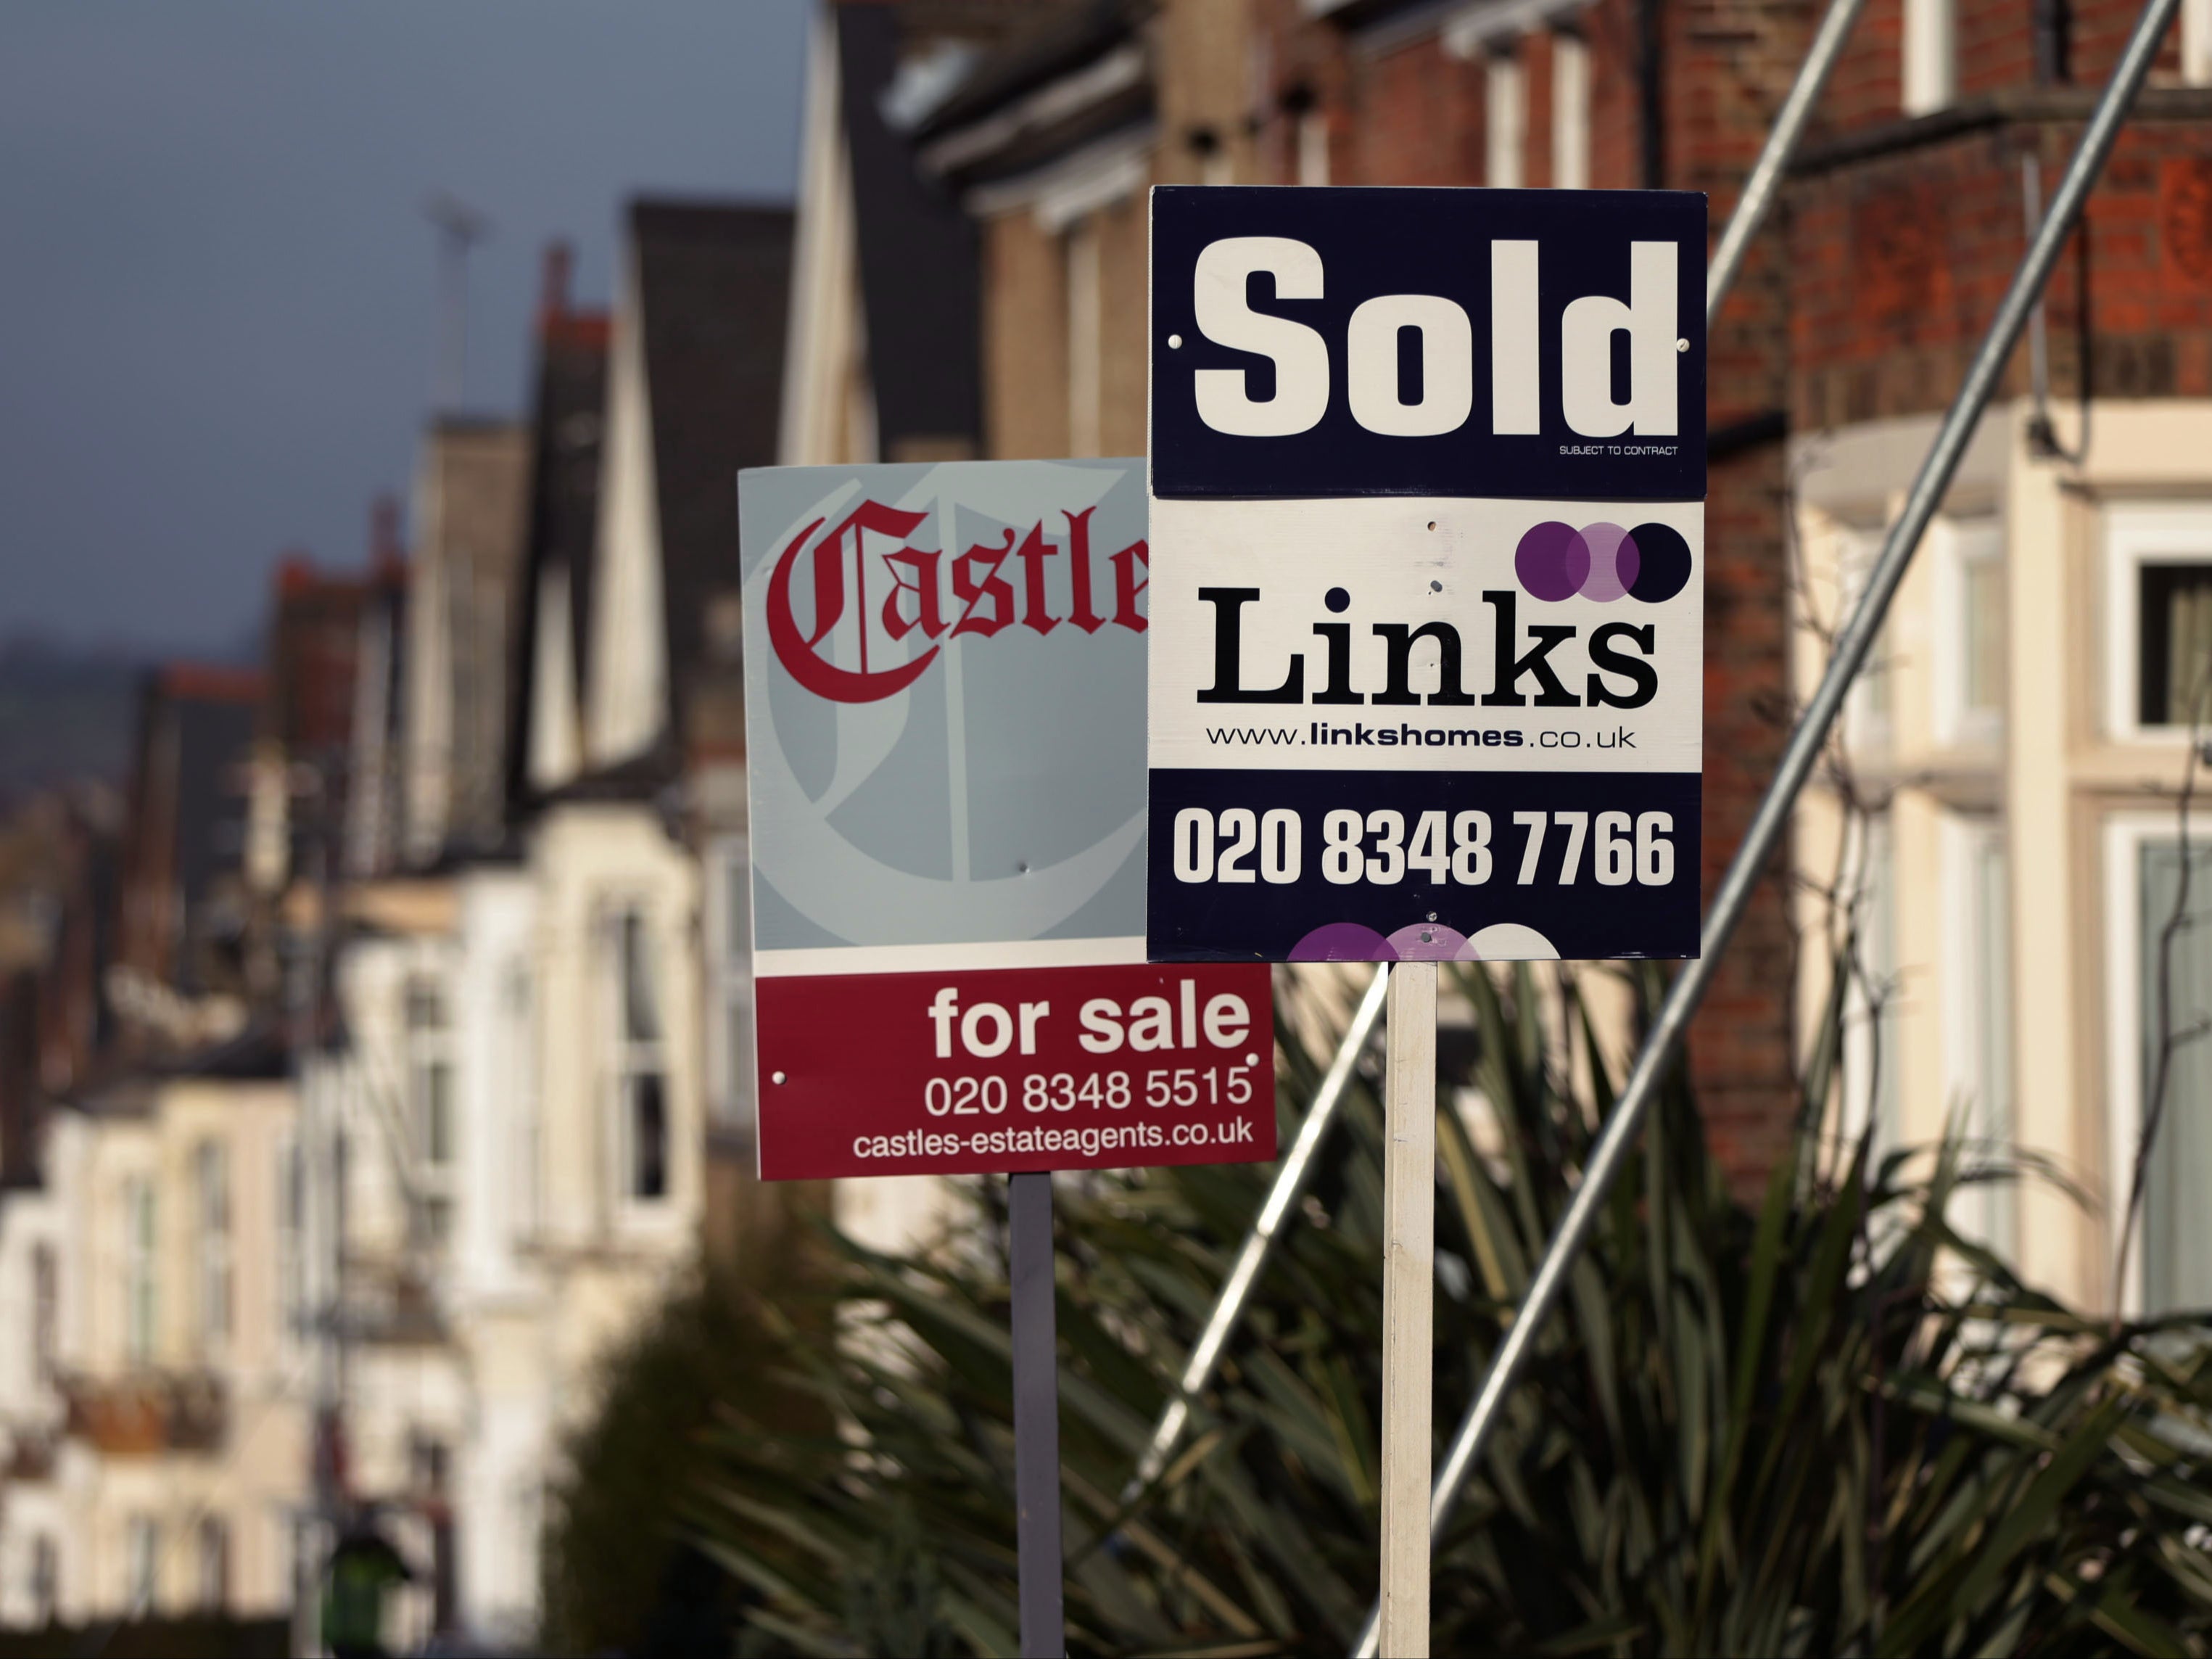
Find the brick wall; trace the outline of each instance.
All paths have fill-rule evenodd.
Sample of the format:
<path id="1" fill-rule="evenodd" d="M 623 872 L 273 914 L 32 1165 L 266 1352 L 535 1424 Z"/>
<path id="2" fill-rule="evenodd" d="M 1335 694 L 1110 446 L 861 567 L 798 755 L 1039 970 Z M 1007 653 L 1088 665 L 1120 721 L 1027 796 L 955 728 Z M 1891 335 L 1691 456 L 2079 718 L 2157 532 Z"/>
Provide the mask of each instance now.
<path id="1" fill-rule="evenodd" d="M 1454 59 L 1433 37 L 1356 64 L 1340 79 L 1338 96 L 1327 106 L 1332 124 L 1350 136 L 1332 167 L 1333 183 L 1433 185 L 1480 184 L 1484 178 L 1484 65 Z"/>
<path id="2" fill-rule="evenodd" d="M 1898 145 L 1874 154 L 1816 162 L 1790 190 L 1792 410 L 1796 424 L 1808 429 L 1946 407 L 2023 253 L 2027 234 L 2021 192 L 2021 157 L 2039 156 L 2046 200 L 2081 136 L 2079 121 L 2052 118 L 2008 120 L 1948 138 L 1900 128 Z M 2045 301 L 2053 393 L 2077 395 L 2085 283 L 2092 332 L 2090 388 L 2099 397 L 2212 396 L 2212 93 L 2169 92 L 2152 97 L 2148 115 L 2124 131 L 2086 213 L 2087 247 L 2078 234 L 2056 270 Z M 2015 353 L 2000 396 L 2027 391 L 2026 349 Z M 2086 106 L 2089 93 L 2058 90 L 2025 105 Z"/>
<path id="3" fill-rule="evenodd" d="M 1901 63 L 1905 0 L 1866 0 L 1865 9 L 1835 71 L 1813 137 L 1853 131 L 1899 118 L 1901 112 Z M 2035 83 L 2034 0 L 1954 0 L 1958 98 L 1964 102 Z M 2071 0 L 2064 6 L 2063 82 L 2085 88 L 2100 87 L 2108 76 L 2142 9 L 2136 0 Z M 2166 36 L 2154 70 L 2154 83 L 2172 81 L 2179 68 L 2179 29 Z"/>
<path id="4" fill-rule="evenodd" d="M 1784 537 L 1784 475 L 1780 433 L 1769 427 L 1765 441 L 1714 465 L 1708 503 L 1705 884 L 1708 895 L 1733 854 L 1787 737 L 1787 584 Z M 1486 179 L 1485 58 L 1455 58 L 1434 35 L 1379 52 L 1363 52 L 1336 30 L 1304 21 L 1292 0 L 1277 0 L 1261 12 L 1280 95 L 1297 87 L 1318 95 L 1334 136 L 1332 180 L 1346 185 L 1457 185 Z M 1664 152 L 1668 185 L 1712 192 L 1716 234 L 1794 76 L 1813 17 L 1809 0 L 1699 0 L 1664 12 Z M 1690 1054 L 1716 1152 L 1742 1189 L 1755 1189 L 1786 1142 L 1790 1127 L 1792 939 L 1780 879 L 1764 886 L 1725 960 L 1691 1040 Z M 1784 409 L 1789 400 L 1789 298 L 1778 233 L 1771 232 L 1755 250 L 1711 343 L 1710 419 L 1716 429 Z M 1580 21 L 1591 61 L 1591 182 L 1600 187 L 1636 187 L 1644 181 L 1638 11 L 1630 0 L 1601 0 Z M 1522 65 L 1528 125 L 1523 176 L 1532 187 L 1550 182 L 1553 36 L 1538 30 L 1513 45 Z M 1289 182 L 1290 144 L 1262 148 Z"/>
<path id="5" fill-rule="evenodd" d="M 1869 0 L 1813 133 L 1814 155 L 1753 252 L 1710 338 L 1709 424 L 1717 438 L 1708 502 L 1705 874 L 1708 894 L 1734 852 L 1788 732 L 1785 422 L 1798 430 L 1942 406 L 2008 279 L 2021 247 L 2019 154 L 2037 147 L 2049 191 L 2076 137 L 2094 85 L 2037 90 L 2029 0 L 1957 0 L 1962 106 L 1911 123 L 1899 116 L 1903 0 Z M 1158 76 L 1158 179 L 1197 178 L 1207 147 L 1226 149 L 1240 178 L 1293 182 L 1302 116 L 1325 123 L 1333 183 L 1459 185 L 1486 178 L 1486 58 L 1451 54 L 1434 33 L 1382 46 L 1307 16 L 1302 0 L 1166 0 L 1150 38 Z M 2212 95 L 2171 90 L 2149 95 L 2092 208 L 2087 247 L 2094 384 L 2102 396 L 2212 393 Z M 1660 12 L 1659 181 L 1708 193 L 1717 234 L 1798 67 L 1820 0 L 1663 0 Z M 1689 1050 L 1717 1151 L 1743 1189 L 1759 1184 L 1791 1124 L 1791 939 L 1780 877 L 1765 884 L 1717 977 Z M 1060 243 L 1024 211 L 992 222 L 985 232 L 988 451 L 1004 456 L 1062 453 L 1067 432 L 1065 267 Z M 1592 183 L 1633 188 L 1648 179 L 1640 0 L 1596 0 L 1574 23 L 1590 52 Z M 1143 210 L 1135 200 L 1099 213 L 1103 349 L 1102 447 L 1133 453 L 1144 442 Z M 1524 175 L 1533 185 L 1550 179 L 1553 36 L 1540 31 L 1509 43 L 1523 64 L 1528 127 Z M 2131 0 L 2084 0 L 2073 16 L 2070 67 L 2077 82 L 2101 79 L 2136 12 Z M 2062 396 L 2076 384 L 2080 276 L 2069 263 L 2051 296 L 2051 358 Z"/>

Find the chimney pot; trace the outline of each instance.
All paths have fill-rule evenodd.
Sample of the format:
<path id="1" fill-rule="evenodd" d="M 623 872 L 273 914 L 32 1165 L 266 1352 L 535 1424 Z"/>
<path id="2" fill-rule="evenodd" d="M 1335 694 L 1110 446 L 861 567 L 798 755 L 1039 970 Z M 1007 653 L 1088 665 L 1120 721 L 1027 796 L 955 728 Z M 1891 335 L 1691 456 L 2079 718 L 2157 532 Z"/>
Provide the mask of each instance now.
<path id="1" fill-rule="evenodd" d="M 399 532 L 399 506 L 396 497 L 388 492 L 378 495 L 372 506 L 370 538 L 370 563 L 373 576 L 386 577 L 404 565 L 404 552 Z"/>
<path id="2" fill-rule="evenodd" d="M 567 240 L 556 240 L 547 245 L 543 258 L 540 313 L 542 321 L 550 322 L 566 317 L 569 308 L 569 289 L 574 252 Z"/>

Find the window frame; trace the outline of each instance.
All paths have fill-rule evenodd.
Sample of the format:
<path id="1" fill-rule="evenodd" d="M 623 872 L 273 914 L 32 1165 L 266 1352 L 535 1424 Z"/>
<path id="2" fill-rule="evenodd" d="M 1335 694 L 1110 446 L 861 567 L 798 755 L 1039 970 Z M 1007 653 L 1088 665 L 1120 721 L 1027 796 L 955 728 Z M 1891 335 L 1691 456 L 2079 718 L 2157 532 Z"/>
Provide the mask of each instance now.
<path id="1" fill-rule="evenodd" d="M 2212 564 L 2212 501 L 2169 502 L 2111 504 L 2103 512 L 2106 736 L 2118 743 L 2178 749 L 2186 746 L 2189 732 L 2186 726 L 2144 724 L 2137 718 L 2142 654 L 2140 574 L 2146 565 Z"/>

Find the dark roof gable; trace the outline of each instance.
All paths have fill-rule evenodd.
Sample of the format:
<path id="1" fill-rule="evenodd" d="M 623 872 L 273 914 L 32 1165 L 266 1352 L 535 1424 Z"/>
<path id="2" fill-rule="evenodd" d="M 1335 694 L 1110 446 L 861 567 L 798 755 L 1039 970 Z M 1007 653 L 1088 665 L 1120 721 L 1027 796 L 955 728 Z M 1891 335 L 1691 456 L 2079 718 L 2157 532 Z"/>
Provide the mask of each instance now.
<path id="1" fill-rule="evenodd" d="M 569 644 L 576 688 L 581 689 L 589 660 L 590 623 L 605 407 L 609 319 L 604 312 L 569 310 L 566 293 L 567 253 L 558 249 L 549 258 L 548 299 L 541 308 L 523 574 L 515 588 L 507 767 L 509 817 L 518 817 L 529 805 L 528 763 L 532 677 L 538 671 L 537 629 L 539 591 L 544 575 L 557 569 L 566 574 L 570 616 Z"/>
<path id="2" fill-rule="evenodd" d="M 742 468 L 775 465 L 777 456 L 794 215 L 787 207 L 641 199 L 629 208 L 650 411 L 662 569 L 672 732 L 684 731 L 683 709 L 705 675 L 717 667 L 707 633 L 717 595 L 733 595 L 739 581 L 735 479 Z"/>
<path id="3" fill-rule="evenodd" d="M 890 6 L 848 4 L 836 8 L 842 118 L 851 172 L 869 370 L 880 454 L 888 460 L 975 450 L 981 434 L 980 269 L 976 228 L 942 183 L 919 173 L 908 140 L 889 127 L 879 106 L 898 67 L 901 18 Z"/>

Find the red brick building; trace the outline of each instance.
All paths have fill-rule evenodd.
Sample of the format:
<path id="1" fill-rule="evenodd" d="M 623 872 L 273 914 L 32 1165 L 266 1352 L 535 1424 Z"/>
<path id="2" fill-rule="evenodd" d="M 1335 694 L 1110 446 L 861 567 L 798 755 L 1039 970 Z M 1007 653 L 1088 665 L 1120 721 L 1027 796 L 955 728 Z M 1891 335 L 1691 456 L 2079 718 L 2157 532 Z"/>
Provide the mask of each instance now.
<path id="1" fill-rule="evenodd" d="M 2212 392 L 2212 6 L 2192 0 L 2056 278 L 2036 348 L 2024 347 L 1900 606 L 1883 665 L 1847 724 L 1881 741 L 1807 810 L 1795 848 L 1738 933 L 1692 1036 L 1690 1057 L 1717 1152 L 1749 1188 L 1791 1133 L 1801 1052 L 1823 997 L 1840 873 L 1878 990 L 1853 1000 L 1850 1073 L 1832 1130 L 1881 1115 L 1886 1135 L 1924 1139 L 1958 1106 L 1992 1138 L 2045 1151 L 2096 1191 L 2118 1174 L 2126 1111 L 2101 1099 L 2132 1065 L 2103 958 L 2074 945 L 2108 920 L 2099 816 L 2115 788 L 2172 792 L 2175 746 L 2159 720 L 2129 719 L 2118 751 L 2094 684 L 2174 671 L 2197 649 L 2117 642 L 2142 594 L 2111 573 L 2105 501 L 2186 502 L 2204 491 L 2186 456 L 2212 451 L 2203 398 Z M 899 112 L 922 176 L 977 225 L 985 454 L 1131 453 L 1144 446 L 1145 189 L 1158 182 L 1666 187 L 1707 191 L 1717 237 L 1818 21 L 1814 0 L 1070 0 L 1005 36 L 1002 16 L 968 32 L 945 5 L 906 4 L 907 53 L 881 107 Z M 2032 203 L 2050 194 L 2136 13 L 2124 0 L 1869 0 L 1784 190 L 1711 335 L 1706 854 L 1707 890 L 1734 852 L 1822 653 L 1819 640 L 1904 489 L 2023 250 Z M 2019 1232 L 2050 1252 L 2051 1274 L 2086 1291 L 2112 1245 L 2106 1223 L 2070 1219 Z M 2035 671 L 2011 613 L 2031 568 L 2064 675 Z M 2162 618 L 2193 580 L 2186 526 L 2145 556 Z M 2056 892 L 2063 902 L 2066 973 L 2014 972 Z M 2076 398 L 2114 415 L 2082 453 Z M 2017 854 L 2054 823 L 2063 845 Z"/>

